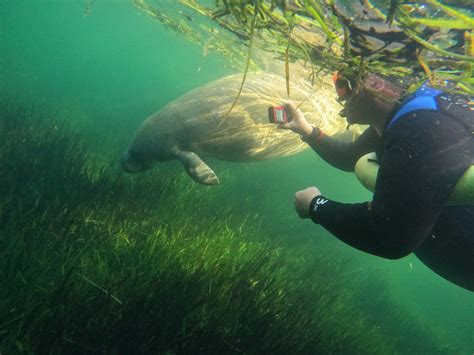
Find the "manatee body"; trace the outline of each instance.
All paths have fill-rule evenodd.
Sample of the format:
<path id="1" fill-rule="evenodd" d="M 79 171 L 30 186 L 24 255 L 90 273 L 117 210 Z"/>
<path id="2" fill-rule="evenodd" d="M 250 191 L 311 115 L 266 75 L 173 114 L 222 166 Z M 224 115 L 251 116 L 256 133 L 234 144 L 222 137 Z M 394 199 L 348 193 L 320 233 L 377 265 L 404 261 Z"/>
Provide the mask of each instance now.
<path id="1" fill-rule="evenodd" d="M 122 166 L 126 171 L 134 173 L 150 168 L 154 162 L 177 159 L 182 162 L 189 176 L 198 182 L 207 185 L 214 185 L 219 182 L 218 178 L 200 156 L 208 156 L 229 161 L 255 161 L 294 154 L 308 147 L 295 133 L 278 129 L 276 125 L 268 122 L 268 107 L 278 105 L 287 99 L 285 78 L 274 74 L 252 74 L 248 73 L 240 98 L 230 113 L 228 112 L 238 93 L 242 78 L 241 74 L 228 76 L 195 89 L 173 101 L 146 119 L 136 133 L 132 141 L 122 158 Z M 298 105 L 302 102 L 301 108 L 309 122 L 319 127 L 329 135 L 345 131 L 346 125 L 344 119 L 339 116 L 340 107 L 335 100 L 333 88 L 329 84 L 322 82 L 317 86 L 311 86 L 304 81 L 291 84 L 290 100 Z"/>

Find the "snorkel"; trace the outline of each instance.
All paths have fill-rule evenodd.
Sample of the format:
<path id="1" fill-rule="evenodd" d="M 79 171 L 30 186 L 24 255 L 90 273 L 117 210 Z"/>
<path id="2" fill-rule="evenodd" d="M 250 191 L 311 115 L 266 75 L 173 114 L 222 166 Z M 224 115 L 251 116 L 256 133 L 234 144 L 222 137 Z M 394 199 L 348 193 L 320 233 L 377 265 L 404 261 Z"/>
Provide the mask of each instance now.
<path id="1" fill-rule="evenodd" d="M 353 89 L 353 85 L 351 81 L 348 79 L 346 79 L 341 71 L 339 71 L 334 73 L 332 78 L 335 86 L 336 92 L 338 96 L 338 101 L 345 101 L 349 98 L 351 94 Z"/>
<path id="2" fill-rule="evenodd" d="M 341 71 L 336 71 L 333 75 L 332 79 L 335 87 L 338 102 L 340 102 L 343 106 L 342 110 L 339 113 L 340 116 L 345 118 L 348 124 L 346 129 L 350 129 L 350 125 L 356 123 L 351 120 L 352 115 L 348 115 L 348 111 L 350 110 L 350 99 L 355 88 L 355 81 L 350 79 Z"/>

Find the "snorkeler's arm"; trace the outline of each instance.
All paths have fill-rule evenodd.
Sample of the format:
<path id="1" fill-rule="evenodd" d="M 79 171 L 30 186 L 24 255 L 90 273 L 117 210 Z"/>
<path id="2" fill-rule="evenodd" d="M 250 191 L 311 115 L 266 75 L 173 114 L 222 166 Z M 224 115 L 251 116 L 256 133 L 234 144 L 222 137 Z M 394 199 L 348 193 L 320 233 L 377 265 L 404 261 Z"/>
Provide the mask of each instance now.
<path id="1" fill-rule="evenodd" d="M 310 205 L 310 217 L 342 241 L 362 251 L 385 258 L 396 259 L 407 255 L 416 249 L 430 234 L 454 186 L 470 163 L 472 155 L 472 146 L 468 134 L 442 113 L 431 111 L 417 111 L 409 118 L 401 119 L 386 134 L 384 155 L 379 171 L 373 201 L 369 203 L 346 204 L 326 199 L 322 196 L 315 197 Z"/>
<path id="2" fill-rule="evenodd" d="M 370 127 L 366 130 L 355 140 L 351 142 L 344 141 L 325 135 L 322 131 L 315 127 L 314 126 L 312 134 L 302 138 L 324 161 L 341 170 L 353 172 L 357 160 L 363 155 L 376 150 L 380 138 L 374 128 Z"/>

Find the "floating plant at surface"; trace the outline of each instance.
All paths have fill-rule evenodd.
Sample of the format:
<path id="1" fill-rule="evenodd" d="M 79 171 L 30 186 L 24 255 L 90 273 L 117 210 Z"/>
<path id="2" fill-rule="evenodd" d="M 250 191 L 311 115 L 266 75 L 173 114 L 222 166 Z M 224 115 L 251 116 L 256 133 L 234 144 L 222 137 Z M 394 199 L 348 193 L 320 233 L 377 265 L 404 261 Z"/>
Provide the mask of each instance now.
<path id="1" fill-rule="evenodd" d="M 290 252 L 269 242 L 267 235 L 246 216 L 227 212 L 216 216 L 216 192 L 187 182 L 186 177 L 176 178 L 174 172 L 161 171 L 131 178 L 118 172 L 117 168 L 96 163 L 79 135 L 72 133 L 64 122 L 52 120 L 34 111 L 21 111 L 11 107 L 0 114 L 2 140 L 0 144 L 0 281 L 0 353 L 167 353 L 171 354 L 248 353 L 294 354 L 301 353 L 394 353 L 405 346 L 403 336 L 380 331 L 363 312 L 354 306 L 364 282 L 348 274 L 346 265 L 331 257 L 314 258 L 307 252 Z M 434 354 L 441 348 L 412 322 L 418 348 Z M 387 315 L 407 321 L 406 315 L 394 313 L 391 305 L 386 303 Z"/>
<path id="2" fill-rule="evenodd" d="M 134 6 L 161 23 L 164 27 L 177 33 L 182 36 L 191 43 L 200 45 L 203 49 L 202 56 L 206 57 L 210 51 L 214 51 L 225 57 L 229 64 L 236 68 L 241 68 L 241 62 L 246 60 L 247 56 L 246 44 L 235 40 L 233 35 L 242 36 L 243 40 L 251 37 L 243 31 L 236 30 L 233 34 L 228 32 L 233 28 L 223 29 L 217 26 L 209 20 L 203 20 L 203 16 L 210 12 L 199 5 L 192 2 L 187 3 L 185 8 L 179 1 L 169 0 L 151 2 L 147 0 L 132 0 Z M 258 68 L 252 57 L 249 61 L 250 68 Z M 223 22 L 221 26 L 226 26 Z"/>
<path id="3" fill-rule="evenodd" d="M 232 65 L 242 70 L 247 57 L 242 46 L 253 43 L 255 47 L 275 53 L 286 62 L 300 59 L 319 69 L 326 71 L 344 70 L 357 76 L 364 72 L 372 72 L 401 77 L 417 72 L 422 78 L 429 79 L 433 86 L 464 94 L 474 94 L 474 79 L 473 75 L 474 55 L 474 8 L 468 3 L 462 2 L 429 0 L 417 2 L 392 1 L 383 6 L 377 6 L 374 1 L 362 0 L 352 1 L 330 0 L 275 0 L 235 1 L 219 0 L 210 5 L 207 1 L 193 0 L 178 0 L 172 7 L 155 0 L 139 0 L 134 3 L 148 13 L 150 8 L 160 9 L 161 14 L 166 13 L 172 23 L 186 23 L 192 30 L 193 36 L 177 30 L 186 37 L 195 42 L 205 43 L 203 35 L 199 41 L 195 36 L 206 31 L 218 44 L 218 51 L 227 58 L 232 60 Z M 262 64 L 255 54 L 252 58 L 257 66 Z M 169 27 L 168 22 L 152 15 Z M 234 51 L 237 46 L 240 53 L 237 57 Z M 187 16 L 194 20 L 186 21 Z"/>

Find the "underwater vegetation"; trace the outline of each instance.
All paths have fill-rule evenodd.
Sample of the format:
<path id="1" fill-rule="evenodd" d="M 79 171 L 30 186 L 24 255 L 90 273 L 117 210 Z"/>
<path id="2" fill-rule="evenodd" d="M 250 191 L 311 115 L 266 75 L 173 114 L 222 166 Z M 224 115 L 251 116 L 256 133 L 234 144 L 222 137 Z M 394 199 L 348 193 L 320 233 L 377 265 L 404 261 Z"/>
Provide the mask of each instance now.
<path id="1" fill-rule="evenodd" d="M 200 44 L 206 50 L 211 49 L 229 58 L 229 63 L 238 69 L 261 67 L 262 63 L 256 55 L 251 55 L 253 47 L 263 49 L 286 63 L 285 74 L 289 78 L 288 62 L 300 60 L 306 63 L 311 79 L 321 71 L 328 72 L 340 70 L 360 76 L 365 72 L 373 72 L 402 78 L 417 72 L 422 79 L 428 79 L 431 85 L 455 92 L 472 95 L 474 91 L 473 67 L 474 63 L 474 18 L 472 2 L 427 0 L 415 2 L 400 1 L 286 0 L 219 0 L 211 2 L 200 0 L 180 0 L 171 5 L 167 2 L 152 0 L 133 0 L 134 5 L 162 23 L 166 27 L 180 34 L 191 42 Z M 418 86 L 412 85 L 410 92 L 416 90 Z"/>
<path id="2" fill-rule="evenodd" d="M 343 353 L 388 354 L 405 352 L 434 354 L 445 352 L 447 347 L 400 309 L 387 295 L 383 281 L 362 278 L 346 273 L 348 262 L 333 257 L 313 258 L 308 250 L 289 250 L 272 242 L 267 230 L 260 228 L 257 220 L 223 205 L 216 191 L 191 184 L 185 176 L 177 177 L 172 168 L 130 178 L 120 172 L 116 162 L 107 162 L 91 152 L 79 133 L 40 107 L 27 108 L 8 103 L 0 109 L 0 351 L 5 354 L 18 353 L 92 353 L 235 354 L 240 353 L 273 354 Z M 376 288 L 380 298 L 366 299 L 370 288 Z M 370 314 L 368 307 L 379 310 L 378 315 Z"/>

